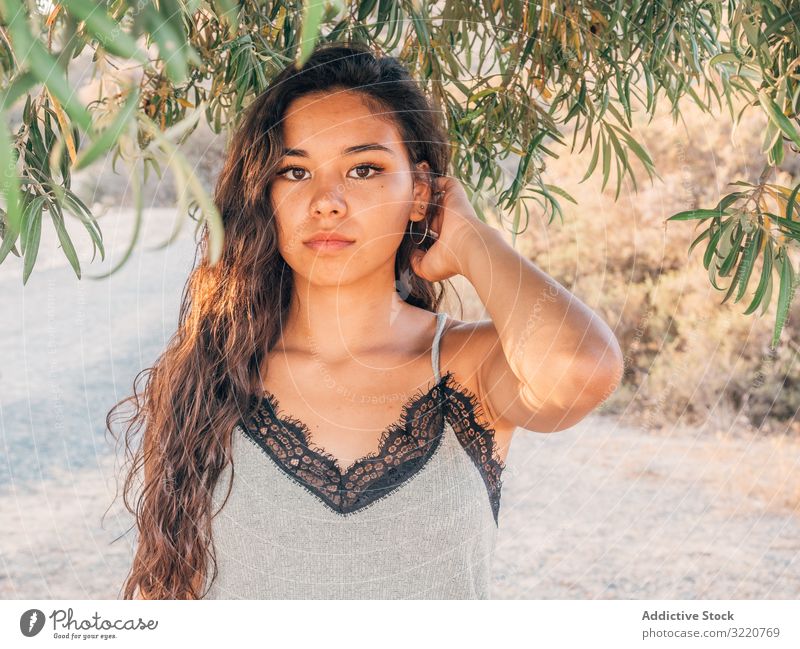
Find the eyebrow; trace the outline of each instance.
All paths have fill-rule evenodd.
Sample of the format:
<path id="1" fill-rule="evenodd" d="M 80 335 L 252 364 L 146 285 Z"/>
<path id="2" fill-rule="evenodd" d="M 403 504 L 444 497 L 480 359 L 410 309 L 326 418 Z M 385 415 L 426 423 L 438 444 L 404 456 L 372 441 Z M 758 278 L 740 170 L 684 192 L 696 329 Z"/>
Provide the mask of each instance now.
<path id="1" fill-rule="evenodd" d="M 386 152 L 391 155 L 395 155 L 393 151 L 386 146 L 376 143 L 366 143 L 344 148 L 342 154 L 347 155 L 360 152 L 373 150 Z M 290 148 L 284 148 L 281 153 L 282 156 L 287 156 L 310 157 L 308 152 L 302 149 Z"/>

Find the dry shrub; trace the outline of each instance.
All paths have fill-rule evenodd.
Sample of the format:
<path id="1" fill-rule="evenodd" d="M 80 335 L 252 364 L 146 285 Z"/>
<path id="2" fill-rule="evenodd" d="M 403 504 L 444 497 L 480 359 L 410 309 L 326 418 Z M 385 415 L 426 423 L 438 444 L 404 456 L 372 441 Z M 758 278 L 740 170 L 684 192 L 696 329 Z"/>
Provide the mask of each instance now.
<path id="1" fill-rule="evenodd" d="M 651 182 L 636 160 L 638 194 L 627 180 L 615 203 L 615 174 L 603 192 L 599 173 L 579 184 L 591 157 L 591 145 L 580 154 L 564 152 L 559 159 L 548 163 L 547 181 L 562 186 L 580 202 L 577 206 L 563 200 L 564 222 L 545 226 L 542 219 L 532 220 L 528 231 L 519 237 L 517 248 L 577 295 L 610 324 L 622 348 L 627 366 L 623 383 L 601 409 L 628 416 L 654 430 L 679 423 L 695 425 L 712 422 L 715 426 L 778 428 L 794 417 L 800 405 L 800 368 L 797 339 L 800 308 L 795 300 L 774 359 L 768 349 L 775 318 L 774 303 L 763 317 L 744 314 L 760 275 L 760 261 L 756 266 L 746 295 L 740 303 L 720 305 L 724 293 L 713 289 L 702 264 L 703 242 L 688 257 L 688 247 L 697 234 L 694 222 L 665 222 L 667 217 L 682 210 L 712 206 L 733 189 L 725 184 L 738 178 L 756 182 L 764 160 L 760 150 L 765 119 L 754 109 L 748 109 L 731 142 L 732 122 L 727 113 L 710 116 L 691 106 L 685 109 L 686 128 L 680 123 L 675 126 L 665 106 L 649 126 L 640 114 L 635 135 L 648 148 L 661 178 Z M 773 181 L 788 185 L 796 183 L 797 160 L 790 160 Z"/>

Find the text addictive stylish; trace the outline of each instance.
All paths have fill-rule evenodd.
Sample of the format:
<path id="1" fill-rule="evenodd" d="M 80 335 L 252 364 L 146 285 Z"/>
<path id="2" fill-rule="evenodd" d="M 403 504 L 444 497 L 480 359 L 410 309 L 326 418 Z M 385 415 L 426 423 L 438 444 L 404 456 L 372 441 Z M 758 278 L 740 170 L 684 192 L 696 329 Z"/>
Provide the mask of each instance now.
<path id="1" fill-rule="evenodd" d="M 730 610 L 724 613 L 717 613 L 709 611 L 703 611 L 702 614 L 698 613 L 660 611 L 648 612 L 650 611 L 645 611 L 641 620 L 730 620 L 734 620 L 733 614 Z"/>

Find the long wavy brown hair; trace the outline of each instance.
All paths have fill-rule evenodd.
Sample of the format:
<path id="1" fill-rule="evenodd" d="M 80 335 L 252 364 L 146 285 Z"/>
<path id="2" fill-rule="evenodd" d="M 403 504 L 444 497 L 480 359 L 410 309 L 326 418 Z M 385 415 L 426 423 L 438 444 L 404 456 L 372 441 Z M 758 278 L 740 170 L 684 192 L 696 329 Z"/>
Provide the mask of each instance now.
<path id="1" fill-rule="evenodd" d="M 269 198 L 271 173 L 282 149 L 281 123 L 289 103 L 307 93 L 348 89 L 356 91 L 378 112 L 387 113 L 401 132 L 411 164 L 428 161 L 432 176 L 445 176 L 450 158 L 449 143 L 437 112 L 404 66 L 394 57 L 375 55 L 366 45 L 338 42 L 319 46 L 300 70 L 291 64 L 277 75 L 266 90 L 247 107 L 229 145 L 213 196 L 224 223 L 224 251 L 215 266 L 208 262 L 208 229 L 203 229 L 194 265 L 183 290 L 177 330 L 153 366 L 140 371 L 133 380 L 133 395 L 117 403 L 106 416 L 106 427 L 120 443 L 111 426 L 115 413 L 128 402 L 135 408 L 126 422 L 123 503 L 135 519 L 138 536 L 133 562 L 122 588 L 124 599 L 202 599 L 218 571 L 211 534 L 212 496 L 218 478 L 231 459 L 231 434 L 237 423 L 251 415 L 255 396 L 262 393 L 264 361 L 279 337 L 293 288 L 293 273 L 279 253 L 275 217 Z M 405 302 L 435 312 L 444 298 L 445 284 L 430 282 L 413 274 L 409 259 L 415 246 L 407 232 L 395 256 L 395 286 Z M 145 477 L 134 503 L 134 485 L 143 467 Z M 430 204 L 426 220 L 432 218 L 438 206 Z M 232 479 L 226 487 L 225 502 L 230 494 Z M 142 390 L 138 384 L 147 377 Z"/>

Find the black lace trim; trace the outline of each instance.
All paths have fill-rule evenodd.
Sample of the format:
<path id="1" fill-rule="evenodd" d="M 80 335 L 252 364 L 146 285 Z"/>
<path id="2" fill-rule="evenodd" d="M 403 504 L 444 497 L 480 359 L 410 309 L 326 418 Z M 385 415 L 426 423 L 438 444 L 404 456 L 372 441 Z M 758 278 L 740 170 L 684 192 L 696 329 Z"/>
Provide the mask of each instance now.
<path id="1" fill-rule="evenodd" d="M 431 388 L 418 390 L 403 406 L 400 419 L 382 432 L 376 451 L 360 458 L 343 471 L 337 459 L 315 444 L 307 425 L 298 419 L 280 411 L 279 402 L 274 395 L 266 391 L 262 397 L 254 397 L 254 411 L 247 425 L 240 426 L 245 436 L 262 449 L 289 478 L 299 483 L 334 511 L 342 515 L 347 515 L 367 508 L 404 485 L 421 472 L 441 445 L 446 421 L 450 423 L 457 438 L 483 477 L 496 525 L 498 521 L 502 481 L 500 477 L 505 465 L 496 452 L 494 432 L 485 422 L 484 411 L 477 397 L 467 388 L 456 381 L 452 372 L 447 372 Z"/>
<path id="2" fill-rule="evenodd" d="M 487 424 L 483 407 L 475 394 L 454 379 L 451 371 L 445 375 L 444 393 L 446 400 L 446 416 L 460 442 L 481 473 L 488 492 L 495 523 L 498 524 L 502 484 L 501 475 L 506 465 L 497 453 L 495 431 Z"/>
<path id="3" fill-rule="evenodd" d="M 404 404 L 400 419 L 382 432 L 376 451 L 360 458 L 343 471 L 335 458 L 314 443 L 307 425 L 295 417 L 280 412 L 277 398 L 267 391 L 259 401 L 248 425 L 242 427 L 243 432 L 272 458 L 281 469 L 339 514 L 349 514 L 363 509 L 382 499 L 418 474 L 440 446 L 444 431 L 443 387 L 446 376 L 442 378 L 430 388 L 418 391 Z"/>

